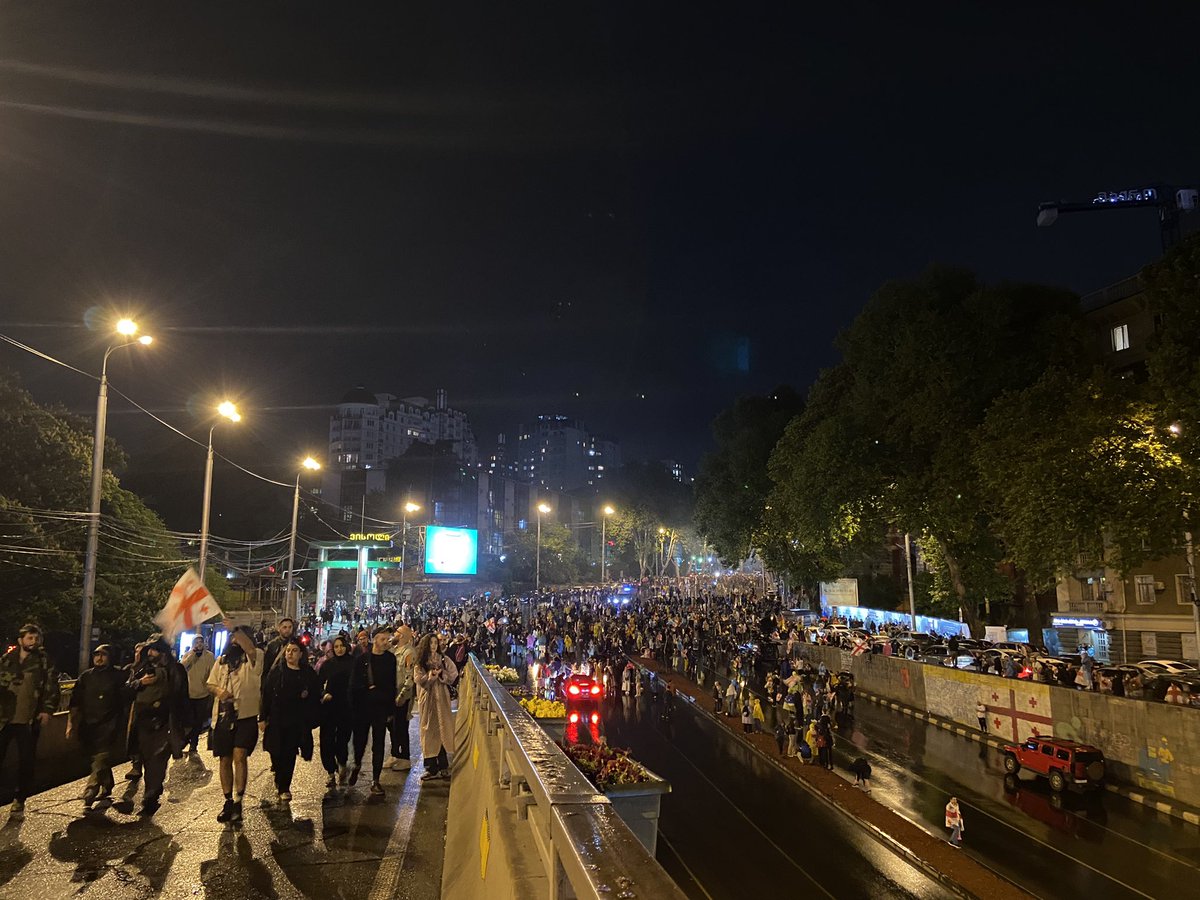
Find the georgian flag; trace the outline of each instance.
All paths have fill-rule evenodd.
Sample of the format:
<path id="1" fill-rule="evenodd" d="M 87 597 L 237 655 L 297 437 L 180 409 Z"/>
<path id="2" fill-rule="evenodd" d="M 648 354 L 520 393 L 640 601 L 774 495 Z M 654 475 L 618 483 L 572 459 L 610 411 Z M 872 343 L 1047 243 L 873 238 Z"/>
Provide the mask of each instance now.
<path id="1" fill-rule="evenodd" d="M 179 634 L 193 629 L 201 623 L 216 616 L 223 616 L 222 611 L 193 568 L 189 568 L 181 577 L 173 588 L 165 606 L 154 618 L 155 623 L 159 626 L 164 636 L 171 641 Z"/>

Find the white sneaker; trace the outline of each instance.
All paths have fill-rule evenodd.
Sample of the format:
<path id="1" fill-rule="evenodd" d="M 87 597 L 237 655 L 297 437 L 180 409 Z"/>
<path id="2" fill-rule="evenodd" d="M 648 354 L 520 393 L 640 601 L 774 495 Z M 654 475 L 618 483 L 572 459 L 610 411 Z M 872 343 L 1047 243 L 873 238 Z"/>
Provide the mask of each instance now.
<path id="1" fill-rule="evenodd" d="M 411 762 L 409 759 L 397 758 L 391 764 L 391 769 L 394 771 L 401 771 L 411 769 Z"/>

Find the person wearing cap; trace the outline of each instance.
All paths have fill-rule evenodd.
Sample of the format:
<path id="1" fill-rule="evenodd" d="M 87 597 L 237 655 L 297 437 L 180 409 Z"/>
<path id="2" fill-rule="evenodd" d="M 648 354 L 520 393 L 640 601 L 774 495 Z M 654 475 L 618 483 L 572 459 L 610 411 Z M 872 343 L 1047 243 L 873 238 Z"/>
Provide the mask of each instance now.
<path id="1" fill-rule="evenodd" d="M 248 759 L 258 743 L 258 722 L 262 696 L 263 656 L 254 643 L 248 626 L 235 626 L 227 619 L 222 623 L 230 634 L 225 650 L 210 673 L 208 685 L 214 697 L 211 744 L 212 752 L 219 760 L 220 777 L 225 803 L 217 818 L 219 822 L 241 823 L 243 817 L 242 804 L 248 778 Z"/>
<path id="2" fill-rule="evenodd" d="M 0 658 L 0 766 L 6 757 L 9 744 L 15 742 L 17 747 L 18 769 L 17 787 L 10 814 L 15 817 L 23 816 L 26 798 L 33 793 L 36 745 L 40 728 L 48 724 L 59 703 L 59 689 L 57 675 L 41 644 L 41 629 L 33 624 L 26 624 L 19 629 L 17 646 Z"/>
<path id="3" fill-rule="evenodd" d="M 142 764 L 144 779 L 143 803 L 139 815 L 152 816 L 160 807 L 169 757 L 172 753 L 172 730 L 176 732 L 176 745 L 183 736 L 177 708 L 180 700 L 178 680 L 171 671 L 176 664 L 169 643 L 160 635 L 154 635 L 147 642 L 129 677 L 128 685 L 134 697 L 129 738 L 131 746 L 135 747 Z"/>
<path id="4" fill-rule="evenodd" d="M 124 722 L 126 673 L 113 665 L 115 653 L 109 644 L 101 644 L 92 651 L 93 667 L 81 673 L 71 694 L 66 734 L 67 740 L 77 735 L 84 751 L 91 761 L 90 773 L 84 793 L 84 809 L 90 809 L 95 800 L 109 797 L 114 787 L 111 759 L 118 748 Z"/>

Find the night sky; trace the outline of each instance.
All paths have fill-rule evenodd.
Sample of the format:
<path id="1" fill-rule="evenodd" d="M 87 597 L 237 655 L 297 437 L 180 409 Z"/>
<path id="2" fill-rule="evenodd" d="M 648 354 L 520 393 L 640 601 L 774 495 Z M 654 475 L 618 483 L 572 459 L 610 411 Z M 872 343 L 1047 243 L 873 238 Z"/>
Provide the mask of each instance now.
<path id="1" fill-rule="evenodd" d="M 1200 181 L 1196 4 L 1052 4 L 546 3 L 314 4 L 310 3 L 3 3 L 0 13 L 0 330 L 95 373 L 107 335 L 89 328 L 110 311 L 134 314 L 158 340 L 152 349 L 121 350 L 109 365 L 113 384 L 185 430 L 204 436 L 203 412 L 225 393 L 240 400 L 245 424 L 220 431 L 220 450 L 258 471 L 287 480 L 303 453 L 325 449 L 329 409 L 350 386 L 430 398 L 439 386 L 470 416 L 483 449 L 539 412 L 571 414 L 623 443 L 627 457 L 673 457 L 692 467 L 708 445 L 710 419 L 737 396 L 788 382 L 803 390 L 835 357 L 831 342 L 885 279 L 914 275 L 933 260 L 969 266 L 988 279 L 1039 280 L 1087 292 L 1131 274 L 1159 253 L 1159 234 L 1153 210 L 1066 217 L 1051 229 L 1035 228 L 1037 202 L 1152 184 Z M 133 457 L 125 483 L 146 492 L 176 527 L 196 527 L 204 455 L 114 397 L 109 429 Z M 17 371 L 37 399 L 92 415 L 95 383 L 3 346 L 0 365 Z"/>

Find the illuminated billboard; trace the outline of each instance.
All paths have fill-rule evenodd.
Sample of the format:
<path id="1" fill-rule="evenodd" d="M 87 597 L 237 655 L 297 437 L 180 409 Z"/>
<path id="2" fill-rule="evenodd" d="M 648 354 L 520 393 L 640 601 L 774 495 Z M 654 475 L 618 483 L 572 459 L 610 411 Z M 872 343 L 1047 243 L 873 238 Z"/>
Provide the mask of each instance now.
<path id="1" fill-rule="evenodd" d="M 429 526 L 426 531 L 425 573 L 432 575 L 477 575 L 478 532 L 474 529 Z"/>

